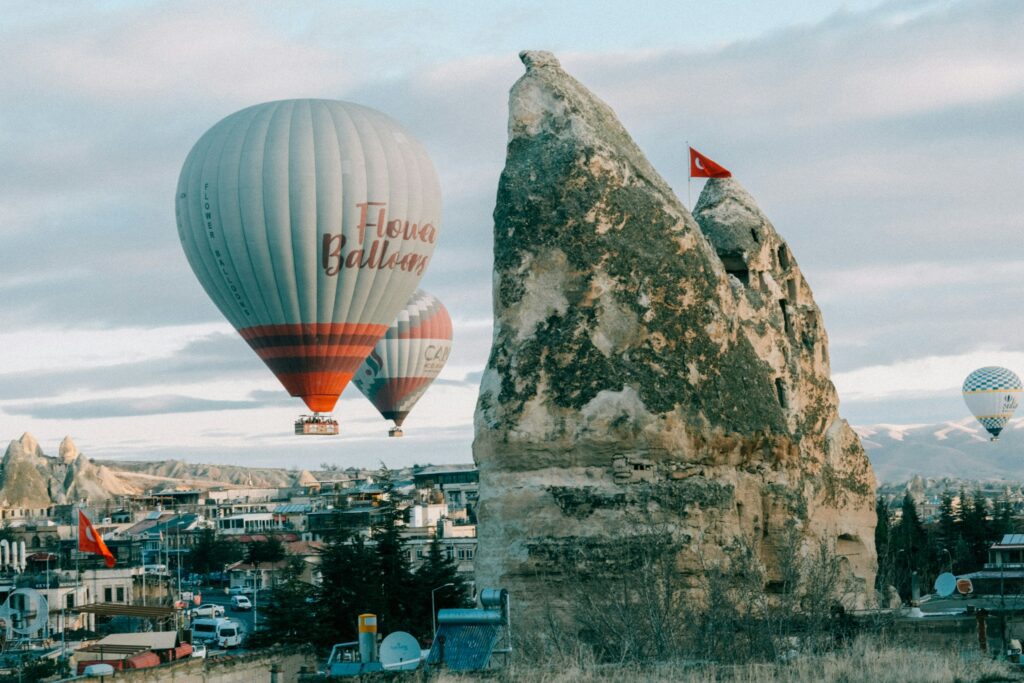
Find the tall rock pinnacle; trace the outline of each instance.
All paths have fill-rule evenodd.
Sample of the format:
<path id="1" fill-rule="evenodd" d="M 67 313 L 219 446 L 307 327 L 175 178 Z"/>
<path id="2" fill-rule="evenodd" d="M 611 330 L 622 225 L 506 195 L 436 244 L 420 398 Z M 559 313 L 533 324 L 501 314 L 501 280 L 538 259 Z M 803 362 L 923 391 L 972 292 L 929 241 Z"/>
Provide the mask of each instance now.
<path id="1" fill-rule="evenodd" d="M 874 477 L 856 436 L 838 415 L 838 400 L 829 378 L 827 342 L 820 314 L 790 251 L 747 193 L 732 179 L 710 181 L 692 216 L 646 159 L 609 108 L 564 71 L 551 53 L 523 52 L 526 73 L 511 89 L 507 161 L 500 179 L 494 218 L 494 342 L 481 386 L 475 418 L 474 456 L 481 471 L 481 496 L 477 583 L 514 589 L 527 610 L 557 595 L 557 579 L 574 553 L 612 548 L 637 518 L 668 526 L 685 547 L 676 562 L 682 574 L 699 575 L 702 562 L 739 537 L 751 542 L 770 568 L 775 540 L 793 523 L 808 541 L 825 539 L 844 555 L 866 598 L 873 588 Z"/>

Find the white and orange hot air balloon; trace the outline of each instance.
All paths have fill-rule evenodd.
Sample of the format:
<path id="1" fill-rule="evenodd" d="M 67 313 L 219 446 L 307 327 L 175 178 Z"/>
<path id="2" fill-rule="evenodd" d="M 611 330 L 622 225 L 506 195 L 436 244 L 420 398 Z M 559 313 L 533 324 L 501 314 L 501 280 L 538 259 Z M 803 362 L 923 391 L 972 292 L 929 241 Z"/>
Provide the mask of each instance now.
<path id="1" fill-rule="evenodd" d="M 390 436 L 403 436 L 402 426 L 406 417 L 444 367 L 451 350 L 453 327 L 448 311 L 436 297 L 422 290 L 417 290 L 356 373 L 353 382 L 386 419 L 394 420 L 395 427 L 388 431 Z"/>
<path id="2" fill-rule="evenodd" d="M 296 421 L 297 433 L 337 433 L 337 423 L 318 414 L 330 412 L 349 380 L 416 289 L 435 248 L 442 204 L 437 174 L 423 146 L 395 121 L 375 110 L 348 102 L 306 99 L 269 102 L 244 109 L 220 121 L 201 137 L 185 160 L 175 200 L 179 235 L 191 268 L 214 303 L 293 396 L 301 397 L 315 416 Z"/>

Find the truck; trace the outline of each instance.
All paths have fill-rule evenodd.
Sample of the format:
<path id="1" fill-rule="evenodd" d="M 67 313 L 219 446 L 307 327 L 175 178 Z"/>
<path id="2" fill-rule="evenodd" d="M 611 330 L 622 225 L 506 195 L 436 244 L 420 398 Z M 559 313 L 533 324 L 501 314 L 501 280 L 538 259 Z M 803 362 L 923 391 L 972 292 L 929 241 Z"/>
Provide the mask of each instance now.
<path id="1" fill-rule="evenodd" d="M 202 643 L 226 649 L 241 645 L 241 630 L 238 622 L 225 618 L 199 618 L 192 621 L 192 639 L 194 643 Z"/>

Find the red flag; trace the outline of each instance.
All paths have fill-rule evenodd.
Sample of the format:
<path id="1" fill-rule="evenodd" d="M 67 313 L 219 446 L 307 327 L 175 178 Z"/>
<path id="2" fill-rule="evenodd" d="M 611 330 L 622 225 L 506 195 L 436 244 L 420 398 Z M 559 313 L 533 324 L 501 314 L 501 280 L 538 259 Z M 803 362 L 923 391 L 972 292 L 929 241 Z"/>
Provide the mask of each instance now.
<path id="1" fill-rule="evenodd" d="M 731 172 L 707 157 L 690 147 L 690 178 L 727 178 L 732 176 Z"/>
<path id="2" fill-rule="evenodd" d="M 108 568 L 113 567 L 116 562 L 113 555 L 104 542 L 102 538 L 90 521 L 80 509 L 79 511 L 78 548 L 79 551 L 102 555 L 105 559 L 105 563 Z"/>

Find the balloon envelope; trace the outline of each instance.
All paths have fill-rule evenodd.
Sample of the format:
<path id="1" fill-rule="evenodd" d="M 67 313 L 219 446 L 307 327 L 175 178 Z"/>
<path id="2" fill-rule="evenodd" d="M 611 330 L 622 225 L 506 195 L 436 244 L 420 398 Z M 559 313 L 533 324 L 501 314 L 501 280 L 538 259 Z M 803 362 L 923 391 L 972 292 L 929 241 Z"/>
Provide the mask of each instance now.
<path id="1" fill-rule="evenodd" d="M 440 216 L 440 191 L 437 175 L 424 148 L 399 124 L 378 111 L 348 102 L 324 100 L 287 100 L 256 105 L 230 115 L 205 133 L 194 146 L 182 167 L 176 200 L 179 236 L 190 265 L 211 299 L 293 396 L 301 396 L 312 411 L 330 412 L 346 384 L 415 290 L 434 250 Z"/>
<path id="2" fill-rule="evenodd" d="M 452 335 L 452 323 L 447 310 L 437 298 L 422 290 L 417 290 L 404 309 L 399 312 L 395 320 L 359 369 L 353 381 L 360 390 L 374 405 L 385 419 L 392 419 L 399 428 L 408 414 L 443 368 L 450 354 Z"/>
<path id="3" fill-rule="evenodd" d="M 965 379 L 962 390 L 964 399 L 968 407 L 976 418 L 991 435 L 993 439 L 997 438 L 1018 407 L 1022 386 L 1020 378 L 1013 372 L 1005 368 L 994 366 L 987 366 L 974 371 Z"/>

